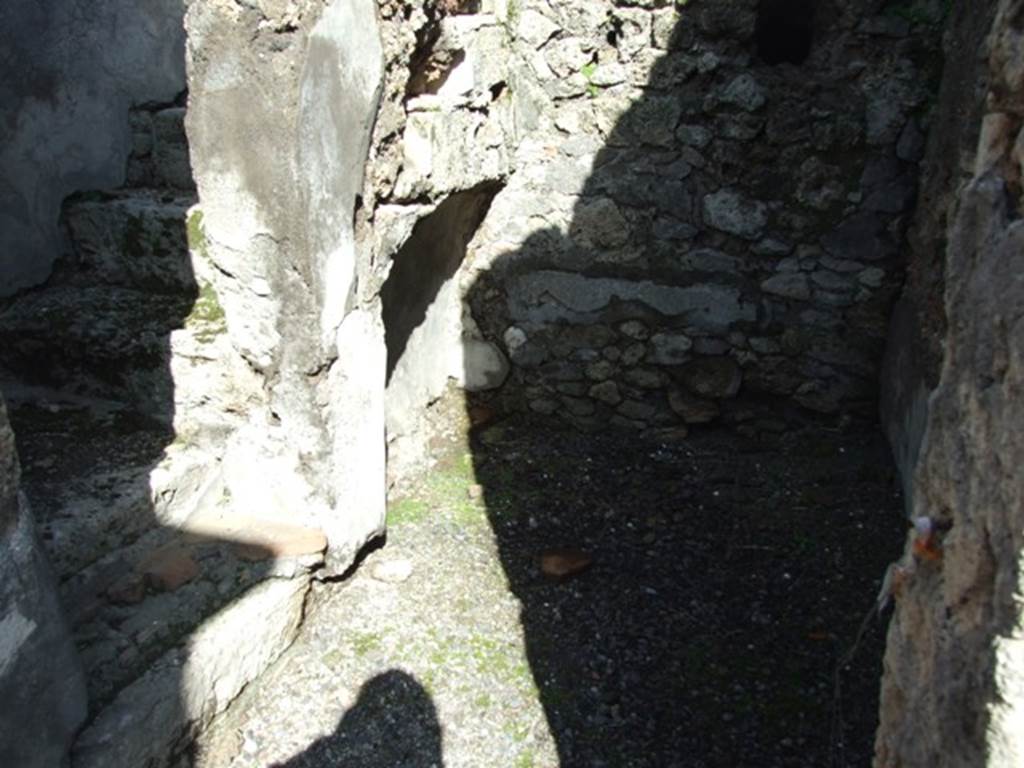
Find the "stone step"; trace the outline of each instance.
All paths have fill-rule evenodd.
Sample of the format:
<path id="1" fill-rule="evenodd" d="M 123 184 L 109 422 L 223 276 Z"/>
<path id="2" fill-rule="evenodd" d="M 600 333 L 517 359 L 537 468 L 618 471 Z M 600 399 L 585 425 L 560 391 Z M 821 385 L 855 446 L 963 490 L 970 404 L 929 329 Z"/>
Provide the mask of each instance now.
<path id="1" fill-rule="evenodd" d="M 23 486 L 33 505 L 41 540 L 59 579 L 65 582 L 80 575 L 112 552 L 123 552 L 154 528 L 184 530 L 194 536 L 235 541 L 251 548 L 261 548 L 279 558 L 304 554 L 320 540 L 305 540 L 287 524 L 253 520 L 216 504 L 225 494 L 219 458 L 231 425 L 199 419 L 189 422 L 194 429 L 184 434 L 143 419 L 117 401 L 100 401 L 71 396 L 58 390 L 15 386 L 0 384 L 7 399 L 23 468 Z"/>
<path id="2" fill-rule="evenodd" d="M 189 151 L 185 128 L 186 109 L 182 107 L 170 107 L 156 110 L 140 109 L 131 112 L 133 147 L 127 164 L 126 179 L 128 185 L 134 187 L 158 186 L 187 191 L 194 190 Z"/>
<path id="3" fill-rule="evenodd" d="M 84 765 L 140 765 L 167 757 L 177 739 L 200 727 L 267 666 L 292 641 L 313 569 L 322 564 L 327 544 L 324 532 L 279 520 L 256 519 L 235 507 L 221 477 L 222 435 L 207 431 L 184 440 L 115 402 L 91 400 L 57 391 L 23 387 L 6 387 L 23 467 L 23 489 L 36 510 L 38 532 L 60 578 L 60 594 L 86 671 L 92 723 L 81 736 L 77 759 Z M 143 755 L 145 759 L 121 759 L 121 755 Z M 115 724 L 132 723 L 130 731 Z"/>
<path id="4" fill-rule="evenodd" d="M 193 513 L 196 500 L 215 481 L 218 465 L 208 450 L 186 444 L 165 426 L 143 420 L 122 405 L 111 401 L 94 403 L 69 400 L 57 392 L 28 401 L 20 400 L 15 390 L 9 407 L 23 466 L 23 484 L 33 508 L 42 541 L 59 580 L 66 581 L 108 553 L 127 546 L 156 526 L 178 524 Z"/>
<path id="5" fill-rule="evenodd" d="M 197 279 L 189 251 L 188 217 L 190 208 L 195 204 L 194 196 L 162 190 L 133 189 L 108 192 L 91 192 L 71 198 L 65 203 L 63 217 L 77 257 L 78 282 L 99 283 L 152 292 L 194 295 L 197 291 Z M 193 226 L 198 237 L 198 218 Z"/>
<path id="6" fill-rule="evenodd" d="M 212 420 L 245 412 L 245 403 L 258 395 L 258 382 L 233 350 L 227 337 L 225 318 L 214 289 L 205 282 L 197 295 L 152 294 L 123 287 L 64 283 L 21 296 L 0 312 L 0 368 L 6 369 L 5 378 L 121 401 L 149 420 L 181 426 L 186 410 L 194 422 L 198 409 Z"/>
<path id="7" fill-rule="evenodd" d="M 299 624 L 312 569 L 322 563 L 327 539 L 321 531 L 250 519 L 230 511 L 230 503 L 223 501 L 195 514 L 197 533 L 189 520 L 179 528 L 156 529 L 133 547 L 104 558 L 108 586 L 101 595 L 92 596 L 94 608 L 87 614 L 79 614 L 73 632 L 86 668 L 92 718 L 75 747 L 75 765 L 157 765 L 177 749 L 180 740 L 201 729 L 235 697 L 247 683 L 259 676 L 291 642 Z M 214 533 L 240 534 L 237 539 Z"/>
<path id="8" fill-rule="evenodd" d="M 45 288 L 18 298 L 0 314 L 0 363 L 19 381 L 71 389 L 130 402 L 140 412 L 157 421 L 170 422 L 173 416 L 173 385 L 170 376 L 170 331 L 183 327 L 194 306 L 195 296 L 144 293 L 134 290 L 110 286 L 64 284 Z"/>
<path id="9" fill-rule="evenodd" d="M 108 768 L 112 766 L 164 766 L 188 747 L 197 732 L 201 732 L 248 684 L 266 670 L 296 637 L 310 580 L 301 578 L 268 578 L 214 615 L 176 647 L 168 651 L 139 678 L 119 692 L 80 733 L 71 753 L 75 768 Z"/>
<path id="10" fill-rule="evenodd" d="M 254 587 L 272 578 L 308 579 L 309 569 L 321 563 L 327 541 L 322 532 L 297 526 L 273 527 L 281 538 L 271 543 L 254 531 L 263 521 L 243 520 L 239 538 L 196 533 L 187 522 L 180 526 L 155 528 L 132 545 L 110 553 L 62 585 L 61 594 L 69 612 L 74 636 L 84 662 L 93 712 L 110 702 L 114 695 L 141 675 L 166 652 L 182 643 L 210 617 L 234 603 Z M 217 530 L 207 525 L 203 530 Z"/>

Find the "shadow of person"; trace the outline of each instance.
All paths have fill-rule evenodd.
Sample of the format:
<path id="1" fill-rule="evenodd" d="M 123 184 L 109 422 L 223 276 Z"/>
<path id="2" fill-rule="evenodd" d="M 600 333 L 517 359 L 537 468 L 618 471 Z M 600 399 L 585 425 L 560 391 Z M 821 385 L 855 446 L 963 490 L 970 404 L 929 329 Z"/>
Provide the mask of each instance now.
<path id="1" fill-rule="evenodd" d="M 443 768 L 442 733 L 431 697 L 413 676 L 400 670 L 389 670 L 370 679 L 362 687 L 356 703 L 344 715 L 334 733 L 317 741 L 301 754 L 284 763 L 275 764 L 274 768 L 328 768 L 357 765 L 361 768 Z"/>
<path id="2" fill-rule="evenodd" d="M 510 589 L 521 602 L 521 618 L 529 662 L 561 766 L 823 765 L 845 739 L 852 765 L 870 760 L 881 638 L 875 636 L 857 700 L 837 727 L 829 697 L 838 643 L 853 640 L 860 617 L 822 597 L 815 585 L 832 582 L 835 569 L 818 552 L 843 552 L 863 570 L 843 572 L 866 608 L 871 605 L 877 576 L 901 542 L 899 515 L 869 533 L 846 520 L 867 520 L 864 503 L 893 508 L 886 482 L 867 489 L 857 479 L 887 465 L 886 451 L 870 425 L 856 452 L 861 469 L 835 468 L 835 419 L 813 417 L 790 398 L 809 373 L 808 361 L 780 355 L 761 371 L 734 340 L 801 326 L 802 304 L 758 293 L 782 256 L 756 252 L 754 241 L 787 227 L 754 206 L 712 228 L 706 200 L 732 199 L 728 187 L 763 201 L 779 199 L 797 183 L 773 142 L 764 140 L 766 118 L 756 103 L 707 105 L 709 97 L 750 74 L 697 68 L 693 49 L 695 15 L 719 29 L 716 52 L 747 63 L 754 44 L 754 2 L 731 5 L 699 2 L 682 9 L 671 39 L 630 106 L 612 105 L 597 87 L 558 103 L 554 128 L 523 140 L 544 167 L 520 173 L 494 201 L 468 255 L 466 301 L 484 336 L 507 352 L 513 368 L 502 390 L 469 398 L 473 461 Z M 794 106 L 788 120 L 807 119 L 812 90 L 784 58 L 780 71 L 755 61 L 748 69 Z M 817 506 L 801 503 L 802 484 L 819 484 L 815 498 L 828 498 L 844 525 L 823 533 Z M 849 377 L 848 401 L 873 412 L 877 384 L 873 373 Z M 615 50 L 595 54 L 588 71 L 595 81 L 608 60 L 617 65 Z M 732 428 L 745 419 L 764 425 L 747 438 Z M 882 339 L 855 339 L 877 356 Z M 729 426 L 716 432 L 699 426 L 716 420 Z M 607 37 L 613 47 L 624 39 L 617 27 Z M 809 531 L 804 546 L 794 541 L 794 530 Z M 850 499 L 851 487 L 864 487 L 865 498 Z"/>

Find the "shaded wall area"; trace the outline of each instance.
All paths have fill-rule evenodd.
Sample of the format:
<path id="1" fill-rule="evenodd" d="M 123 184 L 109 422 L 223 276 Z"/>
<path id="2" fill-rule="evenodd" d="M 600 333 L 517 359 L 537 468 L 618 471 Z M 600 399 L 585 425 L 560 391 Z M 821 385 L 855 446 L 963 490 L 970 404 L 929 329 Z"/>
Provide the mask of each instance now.
<path id="1" fill-rule="evenodd" d="M 67 200 L 74 192 L 119 186 L 125 180 L 129 156 L 137 146 L 137 119 L 172 106 L 185 89 L 181 0 L 148 0 L 140 3 L 105 0 L 100 2 L 6 3 L 0 9 L 0 58 L 8 75 L 0 88 L 0 296 L 8 297 L 49 280 L 57 259 L 64 259 L 64 273 L 52 290 L 23 294 L 22 301 L 0 305 L 3 352 L 0 371 L 5 398 L 13 397 L 11 421 L 19 421 L 19 445 L 23 449 L 37 437 L 22 433 L 28 410 L 46 411 L 29 384 L 64 385 L 91 367 L 92 385 L 119 387 L 159 421 L 170 422 L 173 396 L 167 373 L 168 338 L 139 338 L 122 321 L 141 312 L 137 296 L 114 287 L 117 273 L 194 288 L 191 270 L 175 262 L 153 265 L 146 254 L 129 270 L 116 254 L 94 253 L 79 261 L 68 236 Z M 98 542 L 86 532 L 93 520 L 86 509 L 72 522 L 51 519 L 50 512 L 62 502 L 51 492 L 30 512 L 28 496 L 37 492 L 38 462 L 47 463 L 65 491 L 82 479 L 58 447 L 81 439 L 67 423 L 69 415 L 51 398 L 48 407 L 51 422 L 63 421 L 64 441 L 33 455 L 19 490 L 19 463 L 6 411 L 2 415 L 3 511 L 0 515 L 3 543 L 0 609 L 0 683 L 6 702 L 0 737 L 0 760 L 11 765 L 58 765 L 65 759 L 73 737 L 87 717 L 87 696 L 79 637 L 65 613 L 69 596 L 64 579 L 84 564 L 80 557 Z M 105 218 L 93 201 L 80 205 L 78 225 L 92 228 L 91 241 L 96 244 L 112 234 L 102 229 L 119 214 Z M 163 247 L 160 231 L 141 232 L 154 239 L 138 248 Z M 93 283 L 65 279 L 75 271 L 93 272 Z M 133 531 L 153 522 L 145 512 L 131 522 Z M 191 306 L 194 295 L 185 295 L 167 314 Z M 57 543 L 65 558 L 55 569 L 50 563 Z M 139 484 L 129 480 L 120 490 Z"/>
<path id="2" fill-rule="evenodd" d="M 910 514 L 914 491 L 912 479 L 927 421 L 929 395 L 937 384 L 943 357 L 943 341 L 947 326 L 944 292 L 946 281 L 945 255 L 949 232 L 960 204 L 959 194 L 969 182 L 972 175 L 989 76 L 986 61 L 986 42 L 995 12 L 995 3 L 978 3 L 969 9 L 953 4 L 942 41 L 944 62 L 940 83 L 926 113 L 930 127 L 927 146 L 921 165 L 920 191 L 904 245 L 906 278 L 890 320 L 881 380 L 881 418 L 902 478 L 905 503 Z"/>
<path id="3" fill-rule="evenodd" d="M 0 275 L 0 297 L 45 281 L 56 258 L 68 248 L 58 224 L 63 199 L 76 190 L 119 187 L 125 176 L 125 160 L 133 142 L 127 117 L 129 108 L 149 101 L 169 105 L 185 90 L 183 0 L 101 0 L 89 4 L 68 0 L 47 3 L 13 0 L 0 7 L 0 62 L 10 74 L 0 86 Z"/>

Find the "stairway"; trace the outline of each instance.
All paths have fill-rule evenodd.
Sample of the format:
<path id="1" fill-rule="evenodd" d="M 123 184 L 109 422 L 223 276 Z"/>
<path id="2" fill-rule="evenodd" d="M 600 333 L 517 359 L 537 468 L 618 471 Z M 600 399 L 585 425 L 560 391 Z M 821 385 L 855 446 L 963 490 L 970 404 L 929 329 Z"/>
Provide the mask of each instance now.
<path id="1" fill-rule="evenodd" d="M 72 248 L 45 285 L 0 304 L 0 385 L 8 402 L 23 467 L 23 488 L 35 513 L 39 535 L 59 579 L 61 595 L 87 675 L 91 717 L 72 750 L 74 766 L 165 765 L 291 642 L 301 617 L 311 571 L 321 562 L 326 543 L 321 531 L 254 520 L 234 504 L 220 468 L 225 442 L 260 396 L 258 382 L 230 346 L 215 286 L 217 274 L 205 257 L 202 227 L 189 171 L 182 107 L 138 109 L 131 116 L 136 141 L 124 188 L 76 195 L 65 203 L 64 221 Z"/>

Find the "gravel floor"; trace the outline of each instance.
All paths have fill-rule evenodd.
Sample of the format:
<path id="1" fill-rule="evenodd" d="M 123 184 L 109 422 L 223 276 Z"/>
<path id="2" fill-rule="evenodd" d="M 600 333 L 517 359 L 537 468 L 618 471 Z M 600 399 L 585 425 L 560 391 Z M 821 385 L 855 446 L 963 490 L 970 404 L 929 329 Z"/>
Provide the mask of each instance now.
<path id="1" fill-rule="evenodd" d="M 900 555 L 905 528 L 885 446 L 872 430 L 814 425 L 788 434 L 753 428 L 699 432 L 674 442 L 567 432 L 527 419 L 500 422 L 436 445 L 439 464 L 391 500 L 387 545 L 370 553 L 349 580 L 317 586 L 303 635 L 264 679 L 247 691 L 204 741 L 196 763 L 204 768 L 368 766 L 526 767 L 530 766 L 862 766 L 870 764 L 885 621 L 869 616 L 886 564 Z M 538 558 L 552 547 L 581 551 L 593 564 L 583 572 L 558 581 L 542 574 Z M 838 663 L 864 628 L 851 662 L 837 675 Z"/>

